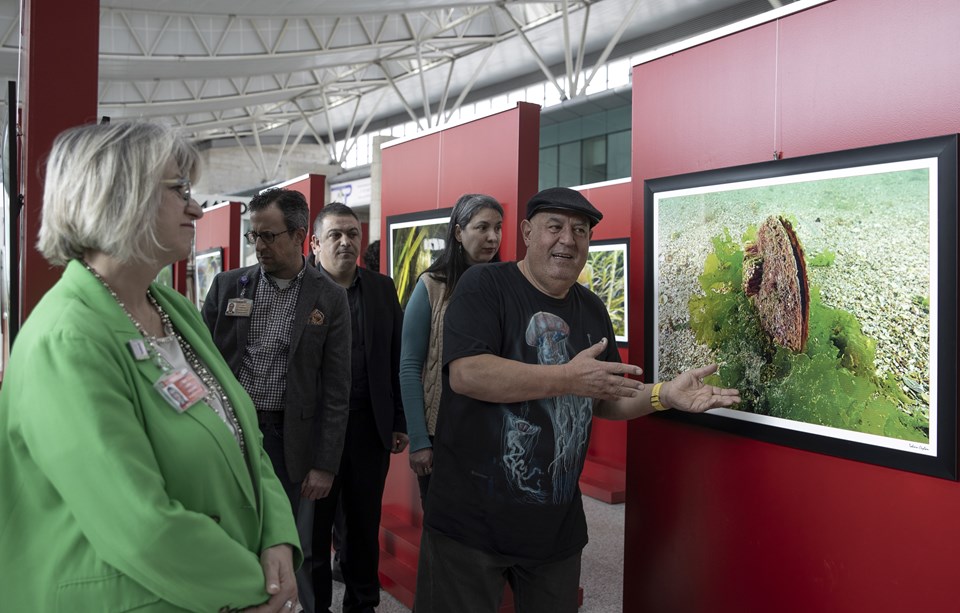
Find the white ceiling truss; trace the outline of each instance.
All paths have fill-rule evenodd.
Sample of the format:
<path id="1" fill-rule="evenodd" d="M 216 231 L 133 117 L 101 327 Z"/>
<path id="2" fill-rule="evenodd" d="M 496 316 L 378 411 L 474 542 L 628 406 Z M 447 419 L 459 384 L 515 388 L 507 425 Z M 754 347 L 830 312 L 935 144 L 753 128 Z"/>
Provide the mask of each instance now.
<path id="1" fill-rule="evenodd" d="M 179 14 L 105 8 L 101 11 L 101 58 L 99 102 L 100 114 L 125 117 L 167 117 L 201 140 L 231 137 L 240 144 L 253 140 L 262 158 L 261 134 L 281 135 L 282 149 L 296 145 L 306 133 L 326 145 L 333 163 L 342 163 L 358 135 L 363 134 L 387 98 L 419 125 L 428 129 L 446 120 L 462 103 L 483 72 L 475 69 L 465 83 L 453 81 L 459 59 L 478 55 L 482 67 L 502 40 L 515 37 L 522 41 L 548 80 L 555 82 L 563 100 L 574 97 L 587 84 L 575 77 L 556 79 L 527 35 L 527 30 L 562 18 L 566 41 L 570 42 L 570 12 L 589 11 L 589 3 L 567 1 L 556 3 L 477 4 L 406 13 L 280 17 Z M 566 44 L 564 54 L 567 67 L 582 66 L 583 57 Z M 436 78 L 426 79 L 429 72 L 443 73 L 441 89 Z M 581 45 L 590 20 L 584 19 L 580 28 Z M 633 12 L 643 0 L 631 0 Z M 291 138 L 291 125 L 300 125 Z M 611 50 L 618 37 L 610 37 Z"/>
<path id="2" fill-rule="evenodd" d="M 340 165 L 372 123 L 412 121 L 425 130 L 447 122 L 465 101 L 533 76 L 552 85 L 561 101 L 582 96 L 607 60 L 625 53 L 620 46 L 649 39 L 660 44 L 778 6 L 781 0 L 564 0 L 549 2 L 522 0 L 474 1 L 428 0 L 276 0 L 269 4 L 253 0 L 101 0 L 98 114 L 119 118 L 164 118 L 200 142 L 239 144 L 266 178 L 273 175 L 283 156 L 304 142 L 322 143 L 331 163 Z M 11 57 L 19 48 L 19 19 L 9 0 L 0 0 L 0 72 L 11 79 Z M 675 31 L 674 39 L 657 38 L 658 33 Z"/>

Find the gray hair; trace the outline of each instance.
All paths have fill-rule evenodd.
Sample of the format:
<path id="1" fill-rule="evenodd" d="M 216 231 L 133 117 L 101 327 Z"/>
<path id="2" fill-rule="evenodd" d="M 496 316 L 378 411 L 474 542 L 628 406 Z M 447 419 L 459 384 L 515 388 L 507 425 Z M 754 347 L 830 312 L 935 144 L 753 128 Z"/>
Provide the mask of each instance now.
<path id="1" fill-rule="evenodd" d="M 80 259 L 87 251 L 100 251 L 124 262 L 147 262 L 155 248 L 160 247 L 156 235 L 157 214 L 161 199 L 161 182 L 167 165 L 172 159 L 182 176 L 194 180 L 198 174 L 199 156 L 197 149 L 165 124 L 139 121 L 121 122 L 88 125 L 67 129 L 55 139 L 46 167 L 41 225 L 37 248 L 52 265 L 65 265 L 70 259 Z"/>

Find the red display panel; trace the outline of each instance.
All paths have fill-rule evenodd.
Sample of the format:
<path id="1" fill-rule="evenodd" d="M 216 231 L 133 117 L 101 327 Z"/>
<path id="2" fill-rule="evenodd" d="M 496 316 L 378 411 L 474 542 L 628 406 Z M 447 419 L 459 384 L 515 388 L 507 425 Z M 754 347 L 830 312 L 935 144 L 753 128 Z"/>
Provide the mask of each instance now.
<path id="1" fill-rule="evenodd" d="M 515 108 L 466 123 L 386 146 L 382 149 L 381 237 L 387 237 L 387 217 L 451 207 L 463 193 L 486 193 L 501 202 L 505 211 L 500 252 L 501 260 L 511 260 L 522 257 L 518 229 L 526 201 L 536 192 L 539 163 L 539 106 L 520 102 Z M 422 514 L 417 483 L 406 452 L 393 456 L 383 498 L 380 574 L 383 588 L 407 606 L 412 607 Z M 381 271 L 387 269 L 386 240 L 381 247 Z"/>
<path id="2" fill-rule="evenodd" d="M 956 609 L 953 544 L 960 539 L 956 518 L 960 505 L 960 485 L 954 482 L 790 448 L 652 417 L 631 422 L 628 437 L 624 611 L 893 611 L 918 606 L 933 611 Z M 837 0 L 634 68 L 633 143 L 634 212 L 642 211 L 643 180 L 769 160 L 777 153 L 793 157 L 960 132 L 960 55 L 954 52 L 960 4 L 949 0 L 932 0 L 920 6 L 895 0 Z M 643 214 L 632 217 L 632 286 L 642 288 Z M 632 322 L 643 325 L 642 296 L 632 303 Z M 642 365 L 641 344 L 630 346 L 631 361 Z"/>

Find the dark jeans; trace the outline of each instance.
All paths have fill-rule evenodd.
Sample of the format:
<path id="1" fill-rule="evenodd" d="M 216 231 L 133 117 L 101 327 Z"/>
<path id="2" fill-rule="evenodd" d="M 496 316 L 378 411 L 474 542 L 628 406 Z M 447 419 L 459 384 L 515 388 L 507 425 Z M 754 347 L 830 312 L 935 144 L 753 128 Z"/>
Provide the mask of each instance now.
<path id="1" fill-rule="evenodd" d="M 272 415 L 265 418 L 262 414 L 257 414 L 260 421 L 260 429 L 263 434 L 263 447 L 270 458 L 274 469 L 290 501 L 295 517 L 299 508 L 301 486 L 300 482 L 295 483 L 290 480 L 285 461 L 283 441 L 283 420 L 274 421 Z"/>
<path id="2" fill-rule="evenodd" d="M 505 582 L 509 583 L 513 592 L 516 613 L 576 613 L 578 608 L 578 593 L 581 558 L 581 552 L 562 560 L 540 564 L 507 556 L 490 553 L 469 547 L 424 527 L 421 538 L 414 610 L 418 613 L 494 613 L 498 611 Z"/>
<path id="3" fill-rule="evenodd" d="M 282 415 L 257 413 L 260 429 L 263 434 L 263 446 L 273 465 L 274 470 L 290 501 L 294 519 L 298 518 L 301 505 L 301 483 L 290 481 L 285 461 L 283 439 L 283 424 Z M 311 577 L 306 568 L 301 567 L 296 574 L 300 599 L 309 613 L 313 612 L 311 604 Z M 305 550 L 309 544 L 304 541 L 303 545 Z M 298 528 L 303 529 L 298 521 Z M 301 541 L 304 534 L 301 530 Z"/>
<path id="4" fill-rule="evenodd" d="M 313 586 L 317 611 L 323 611 L 332 604 L 332 579 L 330 561 L 331 540 L 338 502 L 342 508 L 345 525 L 340 544 L 340 565 L 345 586 L 343 608 L 344 613 L 372 612 L 380 601 L 378 569 L 379 559 L 379 529 L 383 489 L 390 461 L 390 452 L 384 448 L 377 432 L 373 414 L 368 410 L 356 410 L 350 412 L 340 469 L 329 496 L 316 502 L 313 529 Z"/>

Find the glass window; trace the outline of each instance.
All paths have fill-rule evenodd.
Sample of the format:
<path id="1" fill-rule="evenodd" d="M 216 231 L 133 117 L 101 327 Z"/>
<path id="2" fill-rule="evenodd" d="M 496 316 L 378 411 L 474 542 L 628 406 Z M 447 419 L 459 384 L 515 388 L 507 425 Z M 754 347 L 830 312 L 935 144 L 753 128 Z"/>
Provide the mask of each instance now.
<path id="1" fill-rule="evenodd" d="M 620 59 L 609 62 L 606 67 L 608 72 L 608 77 L 607 81 L 609 89 L 613 89 L 630 83 L 630 78 L 632 71 L 632 65 L 629 59 Z"/>
<path id="2" fill-rule="evenodd" d="M 559 140 L 559 134 L 557 124 L 552 124 L 548 125 L 541 125 L 540 130 L 540 143 L 541 147 L 546 147 L 558 144 Z"/>
<path id="3" fill-rule="evenodd" d="M 625 130 L 630 131 L 632 123 L 632 110 L 630 106 L 625 106 L 610 110 L 605 113 L 606 123 L 606 132 L 611 133 Z"/>
<path id="4" fill-rule="evenodd" d="M 577 118 L 556 124 L 556 138 L 558 143 L 568 143 L 581 140 L 583 138 L 582 127 L 582 118 Z"/>
<path id="5" fill-rule="evenodd" d="M 607 153 L 606 136 L 600 136 L 582 140 L 582 184 L 588 184 L 607 180 Z"/>
<path id="6" fill-rule="evenodd" d="M 558 166 L 558 178 L 557 185 L 567 187 L 581 184 L 581 141 L 576 141 L 559 145 Z"/>
<path id="7" fill-rule="evenodd" d="M 607 68 L 605 64 L 597 72 L 597 73 L 588 85 L 586 89 L 586 95 L 600 93 L 608 89 L 607 78 Z M 587 70 L 582 73 L 580 84 L 582 84 L 583 80 L 589 77 L 591 70 Z"/>
<path id="8" fill-rule="evenodd" d="M 544 97 L 544 108 L 561 103 L 560 94 L 556 87 L 548 84 L 545 88 Z"/>
<path id="9" fill-rule="evenodd" d="M 607 135 L 607 175 L 606 180 L 625 178 L 631 176 L 631 129 L 618 132 Z"/>
<path id="10" fill-rule="evenodd" d="M 558 146 L 542 147 L 539 153 L 539 190 L 558 185 Z"/>

